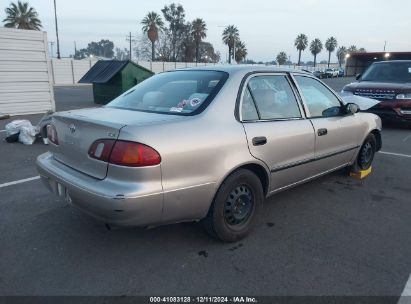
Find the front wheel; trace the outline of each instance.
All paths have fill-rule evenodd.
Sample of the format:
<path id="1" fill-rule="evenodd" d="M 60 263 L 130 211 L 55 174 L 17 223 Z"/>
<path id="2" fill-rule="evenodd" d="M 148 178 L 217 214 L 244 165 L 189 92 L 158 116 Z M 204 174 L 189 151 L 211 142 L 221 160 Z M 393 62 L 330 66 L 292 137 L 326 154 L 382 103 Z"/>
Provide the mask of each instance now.
<path id="1" fill-rule="evenodd" d="M 214 237 L 226 242 L 234 242 L 243 238 L 250 232 L 255 221 L 262 207 L 264 195 L 260 179 L 251 171 L 244 169 L 240 169 L 229 176 L 220 187 L 211 206 L 207 216 L 203 221 L 204 226 L 207 232 Z"/>
<path id="2" fill-rule="evenodd" d="M 376 150 L 376 140 L 375 135 L 370 133 L 365 139 L 361 147 L 356 160 L 352 167 L 352 171 L 357 172 L 362 170 L 366 170 L 370 168 L 372 164 Z"/>

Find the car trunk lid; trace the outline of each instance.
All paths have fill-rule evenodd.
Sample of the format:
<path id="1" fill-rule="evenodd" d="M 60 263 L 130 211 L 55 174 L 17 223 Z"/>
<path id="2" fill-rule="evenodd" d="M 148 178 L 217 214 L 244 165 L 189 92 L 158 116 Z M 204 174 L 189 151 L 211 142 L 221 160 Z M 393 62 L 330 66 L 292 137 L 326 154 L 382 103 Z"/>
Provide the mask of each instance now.
<path id="1" fill-rule="evenodd" d="M 93 109 L 88 109 L 57 113 L 53 115 L 52 123 L 56 128 L 58 139 L 58 145 L 50 144 L 50 149 L 54 154 L 55 159 L 76 170 L 98 179 L 103 179 L 107 176 L 108 163 L 89 157 L 88 153 L 91 146 L 96 140 L 103 139 L 117 139 L 122 128 L 127 125 L 144 125 L 162 121 L 176 119 L 176 116 L 165 115 L 110 108 L 95 108 Z"/>

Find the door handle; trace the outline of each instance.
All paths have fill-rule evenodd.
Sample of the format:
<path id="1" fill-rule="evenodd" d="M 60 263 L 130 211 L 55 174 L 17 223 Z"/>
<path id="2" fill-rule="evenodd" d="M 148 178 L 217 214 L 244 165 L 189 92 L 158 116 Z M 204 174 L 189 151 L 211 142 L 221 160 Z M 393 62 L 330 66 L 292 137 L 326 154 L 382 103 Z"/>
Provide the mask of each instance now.
<path id="1" fill-rule="evenodd" d="M 317 132 L 318 136 L 322 136 L 327 135 L 328 131 L 326 128 L 321 128 L 320 130 L 319 128 Z"/>
<path id="2" fill-rule="evenodd" d="M 265 145 L 267 142 L 267 138 L 265 137 L 254 137 L 252 140 L 252 142 L 254 146 L 258 146 Z"/>

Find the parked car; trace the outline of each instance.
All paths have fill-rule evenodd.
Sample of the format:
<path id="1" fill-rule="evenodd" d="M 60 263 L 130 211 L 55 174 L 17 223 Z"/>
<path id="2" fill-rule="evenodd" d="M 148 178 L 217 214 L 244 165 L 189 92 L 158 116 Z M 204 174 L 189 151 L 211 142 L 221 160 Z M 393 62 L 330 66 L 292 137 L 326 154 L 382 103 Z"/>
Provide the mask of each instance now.
<path id="1" fill-rule="evenodd" d="M 344 77 L 345 75 L 345 70 L 343 68 L 339 68 L 338 71 L 338 77 Z"/>
<path id="2" fill-rule="evenodd" d="M 37 158 L 37 167 L 42 180 L 48 188 L 71 204 L 106 223 L 127 226 L 144 226 L 201 220 L 210 234 L 224 241 L 236 241 L 246 236 L 260 213 L 264 199 L 276 193 L 333 171 L 349 166 L 354 170 L 370 168 L 375 152 L 381 148 L 381 122 L 377 116 L 367 113 L 357 113 L 358 107 L 354 103 L 343 104 L 339 96 L 327 86 L 307 72 L 281 68 L 249 66 L 216 66 L 166 72 L 154 76 L 142 82 L 103 107 L 55 113 L 48 128 L 49 151 Z"/>
<path id="3" fill-rule="evenodd" d="M 393 60 L 373 63 L 362 75 L 357 75 L 357 81 L 348 85 L 343 88 L 343 93 L 367 97 L 382 101 L 367 111 L 377 114 L 385 121 L 404 122 L 411 125 L 411 60 Z"/>
<path id="4" fill-rule="evenodd" d="M 316 77 L 320 79 L 324 78 L 325 77 L 325 73 L 324 70 L 317 70 L 312 73 L 315 77 Z"/>
<path id="5" fill-rule="evenodd" d="M 324 73 L 326 78 L 329 78 L 338 77 L 339 72 L 338 71 L 338 70 L 331 68 L 327 68 Z"/>

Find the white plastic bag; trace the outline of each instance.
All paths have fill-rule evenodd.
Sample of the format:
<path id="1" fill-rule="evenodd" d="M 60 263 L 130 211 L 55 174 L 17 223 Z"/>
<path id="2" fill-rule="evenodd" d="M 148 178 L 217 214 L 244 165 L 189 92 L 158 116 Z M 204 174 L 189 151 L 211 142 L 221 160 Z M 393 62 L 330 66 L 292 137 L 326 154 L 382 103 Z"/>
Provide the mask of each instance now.
<path id="1" fill-rule="evenodd" d="M 26 145 L 32 145 L 36 138 L 38 131 L 34 126 L 32 126 L 31 122 L 27 120 L 14 120 L 6 125 L 5 130 L 6 128 L 7 137 L 12 135 L 19 134 L 18 137 L 18 141 Z"/>
<path id="2" fill-rule="evenodd" d="M 5 128 L 7 136 L 13 135 L 19 133 L 22 126 L 23 127 L 32 127 L 32 125 L 30 121 L 26 120 L 14 120 L 6 125 Z"/>
<path id="3" fill-rule="evenodd" d="M 19 142 L 20 142 L 26 145 L 32 145 L 36 138 L 36 134 L 37 134 L 35 127 L 31 126 L 23 126 L 20 128 L 19 139 L 18 137 Z"/>

